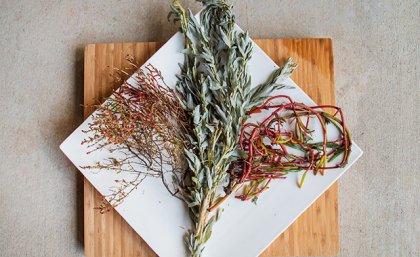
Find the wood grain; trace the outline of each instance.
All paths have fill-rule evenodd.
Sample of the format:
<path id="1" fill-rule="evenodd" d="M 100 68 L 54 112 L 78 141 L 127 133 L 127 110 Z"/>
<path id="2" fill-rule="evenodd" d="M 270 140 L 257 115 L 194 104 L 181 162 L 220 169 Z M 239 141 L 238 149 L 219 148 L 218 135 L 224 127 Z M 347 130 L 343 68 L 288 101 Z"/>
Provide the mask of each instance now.
<path id="1" fill-rule="evenodd" d="M 274 242 L 261 256 L 281 256 L 334 255 L 338 254 L 339 248 L 338 205 L 338 184 L 336 183 L 310 207 L 281 235 Z M 332 41 L 328 39 L 266 39 L 255 41 L 277 64 L 282 65 L 287 57 L 293 57 L 299 66 L 292 78 L 317 104 L 335 104 L 333 58 Z M 147 257 L 157 256 L 151 249 L 120 216 L 117 212 L 112 211 L 103 215 L 93 208 L 98 205 L 102 197 L 85 178 L 84 185 L 84 229 L 85 253 L 86 257 L 129 256 Z M 154 42 L 140 43 L 94 44 L 86 46 L 85 51 L 84 70 L 85 74 L 84 93 L 84 105 L 88 106 L 109 96 L 116 85 L 111 75 L 114 68 L 124 68 L 128 66 L 123 57 L 128 54 L 134 56 L 139 63 L 144 63 L 163 44 Z M 94 111 L 93 107 L 85 107 L 85 119 Z"/>

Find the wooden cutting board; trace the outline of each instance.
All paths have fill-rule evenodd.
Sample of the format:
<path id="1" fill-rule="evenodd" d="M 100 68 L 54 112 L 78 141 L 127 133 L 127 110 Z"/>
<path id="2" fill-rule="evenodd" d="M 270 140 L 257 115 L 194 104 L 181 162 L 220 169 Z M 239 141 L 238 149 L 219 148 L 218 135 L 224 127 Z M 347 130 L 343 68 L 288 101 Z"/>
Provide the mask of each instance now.
<path id="1" fill-rule="evenodd" d="M 311 206 L 281 235 L 270 246 L 261 256 L 280 256 L 337 255 L 339 251 L 338 200 L 338 184 L 336 183 L 327 191 Z M 292 79 L 318 104 L 335 104 L 334 83 L 333 52 L 331 39 L 263 39 L 254 41 L 279 65 L 283 65 L 287 57 L 293 57 L 299 68 L 293 73 Z M 147 257 L 156 255 L 134 230 L 126 223 L 115 210 L 102 215 L 94 207 L 100 203 L 102 197 L 85 178 L 84 185 L 84 228 L 85 256 L 90 257 L 107 257 L 132 256 Z M 117 86 L 112 77 L 113 68 L 129 67 L 124 58 L 127 54 L 134 56 L 139 63 L 143 63 L 158 50 L 162 44 L 154 42 L 138 43 L 92 44 L 85 47 L 84 72 L 84 102 L 85 106 L 91 105 L 100 100 L 107 98 L 111 93 L 113 88 Z M 93 110 L 91 106 L 84 109 L 85 118 L 89 116 Z"/>

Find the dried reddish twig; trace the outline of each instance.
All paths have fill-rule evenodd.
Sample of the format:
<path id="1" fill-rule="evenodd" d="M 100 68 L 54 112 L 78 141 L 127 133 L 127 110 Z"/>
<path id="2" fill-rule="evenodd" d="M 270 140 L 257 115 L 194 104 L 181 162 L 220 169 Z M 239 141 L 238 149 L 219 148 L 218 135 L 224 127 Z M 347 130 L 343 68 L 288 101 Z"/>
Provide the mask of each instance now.
<path id="1" fill-rule="evenodd" d="M 183 150 L 185 141 L 186 119 L 185 114 L 173 90 L 166 85 L 160 72 L 150 64 L 135 72 L 131 79 L 127 81 L 119 88 L 113 94 L 104 104 L 98 106 L 88 130 L 83 132 L 91 135 L 81 142 L 91 148 L 88 154 L 99 150 L 106 149 L 117 154 L 118 158 L 113 157 L 97 163 L 91 166 L 86 166 L 81 168 L 134 173 L 133 179 L 129 181 L 123 180 L 117 181 L 117 186 L 112 189 L 112 193 L 105 198 L 113 206 L 117 206 L 135 189 L 145 177 L 149 176 L 161 178 L 164 185 L 172 195 L 179 197 L 178 185 L 169 185 L 166 174 L 172 174 L 171 179 L 176 179 L 181 177 L 184 170 Z M 117 78 L 121 75 L 130 75 L 122 70 L 118 70 Z M 137 67 L 133 59 L 129 60 L 133 68 Z"/>

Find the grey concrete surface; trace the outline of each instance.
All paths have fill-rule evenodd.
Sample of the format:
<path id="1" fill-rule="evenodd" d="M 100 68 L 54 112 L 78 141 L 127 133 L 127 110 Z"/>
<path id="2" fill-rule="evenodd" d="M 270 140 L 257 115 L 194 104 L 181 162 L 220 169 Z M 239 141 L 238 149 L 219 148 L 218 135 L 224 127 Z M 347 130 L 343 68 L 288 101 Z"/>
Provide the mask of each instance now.
<path id="1" fill-rule="evenodd" d="M 86 43 L 132 41 L 165 41 L 176 31 L 176 27 L 166 21 L 169 1 L 124 0 L 102 1 L 79 0 L 67 1 L 17 1 L 0 0 L 0 228 L 0 256 L 83 256 L 83 244 L 82 181 L 75 168 L 58 149 L 59 144 L 82 121 L 83 47 Z M 239 23 L 255 38 L 308 37 L 331 37 L 334 41 L 336 90 L 338 102 L 345 110 L 355 140 L 365 150 L 365 156 L 340 180 L 340 220 L 341 256 L 420 256 L 419 159 L 420 23 L 420 4 L 418 0 L 382 1 L 281 1 L 235 0 L 234 4 Z M 199 5 L 191 0 L 185 3 L 196 11 Z"/>

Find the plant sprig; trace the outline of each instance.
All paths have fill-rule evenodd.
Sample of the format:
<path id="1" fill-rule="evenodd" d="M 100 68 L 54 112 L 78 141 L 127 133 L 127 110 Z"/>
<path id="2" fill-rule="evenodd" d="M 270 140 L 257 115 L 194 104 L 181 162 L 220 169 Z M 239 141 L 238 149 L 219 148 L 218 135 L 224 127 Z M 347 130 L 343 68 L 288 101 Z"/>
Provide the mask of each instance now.
<path id="1" fill-rule="evenodd" d="M 243 193 L 235 197 L 244 200 L 254 199 L 267 189 L 271 181 L 275 179 L 284 179 L 289 173 L 304 172 L 298 184 L 299 188 L 303 185 L 307 172 L 313 170 L 315 175 L 319 173 L 323 175 L 325 170 L 344 167 L 347 163 L 351 150 L 351 139 L 350 134 L 345 124 L 342 110 L 338 107 L 329 105 L 315 106 L 308 106 L 301 103 L 293 102 L 291 98 L 285 95 L 278 95 L 270 98 L 263 104 L 250 111 L 250 115 L 267 111 L 266 117 L 260 123 L 248 122 L 243 126 L 240 138 L 240 146 L 246 156 L 242 161 L 229 172 L 230 176 L 230 181 L 226 191 L 227 193 L 223 200 L 240 186 L 244 185 Z M 314 139 L 315 128 L 310 126 L 313 122 L 321 127 L 321 139 Z M 335 129 L 339 135 L 333 138 L 330 134 Z M 335 164 L 330 164 L 341 155 L 341 161 Z M 333 111 L 333 114 L 326 113 L 328 109 Z M 328 124 L 332 124 L 333 128 L 327 129 Z"/>
<path id="2" fill-rule="evenodd" d="M 232 12 L 232 6 L 223 1 L 201 1 L 205 8 L 201 11 L 199 19 L 195 18 L 191 11 L 185 9 L 175 0 L 171 7 L 172 11 L 169 16 L 180 23 L 180 30 L 185 36 L 184 62 L 181 66 L 181 73 L 178 77 L 177 89 L 182 107 L 187 112 L 192 129 L 192 134 L 188 135 L 189 145 L 185 150 L 189 166 L 188 177 L 190 182 L 184 189 L 194 226 L 186 238 L 186 243 L 192 256 L 201 256 L 205 244 L 210 237 L 215 220 L 208 210 L 215 202 L 219 196 L 218 192 L 223 183 L 228 180 L 228 170 L 231 164 L 240 159 L 238 144 L 241 127 L 247 117 L 247 112 L 267 99 L 272 91 L 285 87 L 282 83 L 285 78 L 289 76 L 296 66 L 290 59 L 283 68 L 276 70 L 271 78 L 266 83 L 252 88 L 248 67 L 249 62 L 252 56 L 253 47 L 252 42 L 248 34 L 235 28 L 235 17 Z"/>
<path id="3" fill-rule="evenodd" d="M 126 81 L 113 94 L 107 101 L 100 105 L 95 106 L 98 110 L 94 113 L 92 122 L 88 124 L 89 129 L 83 132 L 89 135 L 81 144 L 87 144 L 90 150 L 88 154 L 97 151 L 106 150 L 118 155 L 119 157 L 110 157 L 93 165 L 80 167 L 86 169 L 130 173 L 134 176 L 129 180 L 118 180 L 99 208 L 103 212 L 112 207 L 118 206 L 130 193 L 138 187 L 145 177 L 153 177 L 160 178 L 163 184 L 172 195 L 182 199 L 182 195 L 179 189 L 185 169 L 185 163 L 183 151 L 186 131 L 186 119 L 185 112 L 181 106 L 173 90 L 166 85 L 160 71 L 150 64 L 139 69 L 133 59 L 127 58 L 133 68 L 138 69 L 132 76 L 131 82 Z M 118 70 L 116 77 L 120 78 L 118 74 L 130 75 L 123 70 Z M 173 178 L 168 182 L 168 173 Z"/>

